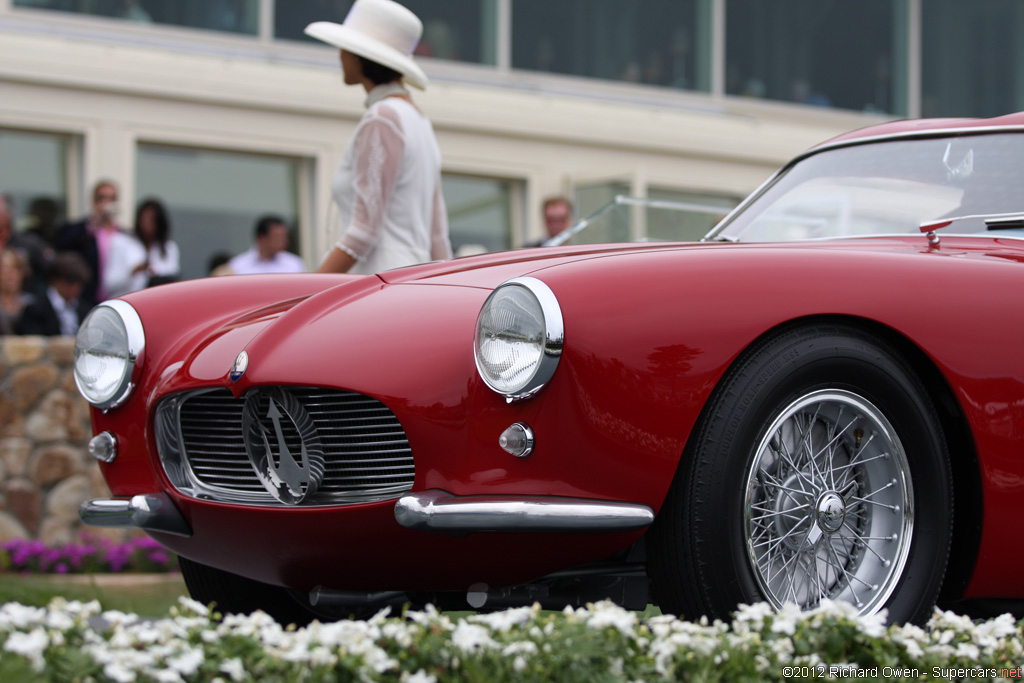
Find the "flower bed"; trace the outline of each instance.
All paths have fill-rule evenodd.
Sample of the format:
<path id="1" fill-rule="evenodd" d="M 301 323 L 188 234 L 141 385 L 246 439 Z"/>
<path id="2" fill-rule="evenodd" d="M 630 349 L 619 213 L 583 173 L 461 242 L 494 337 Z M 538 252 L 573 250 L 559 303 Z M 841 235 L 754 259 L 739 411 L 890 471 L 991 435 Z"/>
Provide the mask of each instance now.
<path id="1" fill-rule="evenodd" d="M 978 623 L 952 613 L 937 611 L 926 626 L 883 626 L 884 615 L 857 617 L 847 605 L 834 603 L 808 613 L 786 608 L 777 613 L 764 604 L 741 608 L 730 623 L 690 623 L 666 615 L 639 621 L 636 615 L 607 602 L 552 614 L 528 607 L 455 620 L 430 608 L 391 619 L 384 612 L 368 621 L 346 621 L 285 630 L 263 613 L 219 618 L 196 602 L 183 598 L 168 618 L 151 622 L 114 611 L 101 614 L 109 627 L 97 630 L 90 626 L 100 612 L 99 604 L 56 600 L 44 609 L 6 603 L 0 610 L 0 680 L 13 683 L 43 679 L 105 682 L 252 681 L 395 681 L 415 683 L 438 681 L 778 681 L 796 678 L 865 680 L 991 680 L 1019 678 L 1024 657 L 1022 622 L 1017 624 L 1010 615 Z"/>
<path id="2" fill-rule="evenodd" d="M 116 543 L 104 538 L 95 538 L 87 534 L 83 534 L 81 543 L 50 547 L 37 540 L 16 539 L 0 545 L 0 570 L 29 574 L 42 573 L 66 574 L 73 573 L 110 573 L 131 572 L 154 573 L 176 571 L 177 567 L 175 556 L 149 537 L 140 537 L 121 543 Z"/>

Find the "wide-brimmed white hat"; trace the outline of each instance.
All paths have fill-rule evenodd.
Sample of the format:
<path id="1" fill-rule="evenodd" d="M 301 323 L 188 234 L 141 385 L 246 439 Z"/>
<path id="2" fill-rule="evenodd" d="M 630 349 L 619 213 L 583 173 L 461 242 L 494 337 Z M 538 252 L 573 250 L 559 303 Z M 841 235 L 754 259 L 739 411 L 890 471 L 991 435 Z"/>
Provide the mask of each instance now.
<path id="1" fill-rule="evenodd" d="M 428 81 L 427 76 L 412 58 L 412 54 L 422 35 L 422 23 L 414 13 L 392 0 L 356 0 L 342 24 L 324 21 L 311 23 L 304 29 L 307 35 L 398 71 L 408 83 L 422 89 L 426 88 Z"/>

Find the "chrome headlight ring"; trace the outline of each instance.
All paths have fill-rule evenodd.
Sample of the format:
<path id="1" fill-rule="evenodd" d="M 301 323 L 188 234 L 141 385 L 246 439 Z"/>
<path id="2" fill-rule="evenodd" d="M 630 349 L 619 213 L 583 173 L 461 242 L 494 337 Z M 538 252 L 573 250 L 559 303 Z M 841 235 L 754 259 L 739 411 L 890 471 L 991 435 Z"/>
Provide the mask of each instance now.
<path id="1" fill-rule="evenodd" d="M 105 412 L 122 404 L 130 395 L 135 385 L 145 344 L 145 335 L 140 317 L 131 305 L 121 300 L 110 300 L 97 305 L 81 324 L 76 338 L 74 352 L 74 374 L 77 387 L 90 404 Z"/>
<path id="2" fill-rule="evenodd" d="M 474 341 L 474 355 L 479 375 L 492 390 L 506 397 L 509 402 L 529 398 L 542 389 L 552 377 L 559 362 L 564 342 L 564 324 L 557 298 L 545 283 L 533 277 L 521 277 L 507 281 L 494 290 L 483 305 L 477 319 Z"/>

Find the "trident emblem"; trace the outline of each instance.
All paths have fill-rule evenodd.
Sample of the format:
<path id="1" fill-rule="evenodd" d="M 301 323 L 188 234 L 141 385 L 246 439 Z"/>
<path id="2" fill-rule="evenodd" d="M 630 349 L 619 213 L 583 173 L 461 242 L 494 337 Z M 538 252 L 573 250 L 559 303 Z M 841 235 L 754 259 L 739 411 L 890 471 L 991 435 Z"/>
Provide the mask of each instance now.
<path id="1" fill-rule="evenodd" d="M 290 505 L 300 504 L 314 495 L 322 482 L 325 470 L 323 450 L 315 425 L 303 406 L 295 396 L 280 387 L 250 391 L 246 398 L 242 419 L 246 451 L 257 476 L 268 492 L 281 502 Z M 299 454 L 293 454 L 284 434 L 289 421 L 299 434 Z M 264 395 L 268 405 L 265 414 L 260 409 Z"/>
<path id="2" fill-rule="evenodd" d="M 273 422 L 274 430 L 277 439 L 278 455 L 278 463 L 275 467 L 273 456 L 267 458 L 268 474 L 272 480 L 286 484 L 293 495 L 302 496 L 302 486 L 309 483 L 309 461 L 308 454 L 304 441 L 300 450 L 301 465 L 297 463 L 291 453 L 284 437 L 281 422 L 282 415 L 274 399 L 270 396 L 267 417 Z M 264 424 L 260 423 L 259 427 L 262 433 L 265 451 L 270 456 L 272 451 L 268 438 L 269 430 Z"/>

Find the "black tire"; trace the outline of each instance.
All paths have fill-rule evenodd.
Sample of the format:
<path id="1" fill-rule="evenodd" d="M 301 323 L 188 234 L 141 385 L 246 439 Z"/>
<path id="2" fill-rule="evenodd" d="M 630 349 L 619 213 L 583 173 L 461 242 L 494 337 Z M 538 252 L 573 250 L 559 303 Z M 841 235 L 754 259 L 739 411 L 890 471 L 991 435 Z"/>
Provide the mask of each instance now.
<path id="1" fill-rule="evenodd" d="M 936 411 L 914 371 L 885 340 L 853 326 L 823 324 L 784 330 L 757 343 L 735 363 L 712 395 L 686 449 L 666 501 L 649 534 L 648 572 L 663 611 L 694 617 L 727 618 L 739 604 L 795 602 L 807 610 L 824 598 L 851 602 L 864 614 L 887 608 L 890 622 L 924 622 L 930 615 L 941 588 L 949 554 L 953 525 L 953 493 L 949 454 Z"/>

